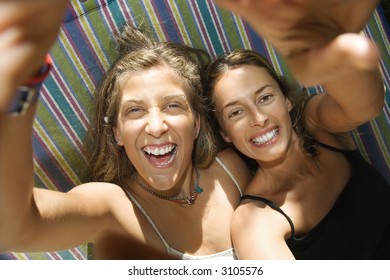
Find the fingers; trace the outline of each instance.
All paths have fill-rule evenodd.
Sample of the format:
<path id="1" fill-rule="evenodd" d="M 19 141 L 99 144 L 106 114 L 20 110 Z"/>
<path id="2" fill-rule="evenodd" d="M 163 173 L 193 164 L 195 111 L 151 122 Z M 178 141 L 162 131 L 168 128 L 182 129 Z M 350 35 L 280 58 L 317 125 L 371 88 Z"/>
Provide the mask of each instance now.
<path id="1" fill-rule="evenodd" d="M 14 92 L 16 86 L 21 84 L 30 77 L 42 66 L 46 54 L 54 42 L 58 32 L 70 0 L 0 0 L 0 77 L 1 81 L 0 94 L 0 113 L 5 112 Z"/>
<path id="2" fill-rule="evenodd" d="M 347 33 L 338 36 L 329 43 L 321 47 L 311 49 L 307 51 L 288 57 L 286 61 L 290 68 L 292 73 L 297 81 L 307 86 L 322 84 L 332 79 L 337 78 L 349 71 L 371 71 L 377 69 L 380 58 L 380 54 L 379 50 L 374 43 L 367 38 L 361 35 L 352 33 Z"/>

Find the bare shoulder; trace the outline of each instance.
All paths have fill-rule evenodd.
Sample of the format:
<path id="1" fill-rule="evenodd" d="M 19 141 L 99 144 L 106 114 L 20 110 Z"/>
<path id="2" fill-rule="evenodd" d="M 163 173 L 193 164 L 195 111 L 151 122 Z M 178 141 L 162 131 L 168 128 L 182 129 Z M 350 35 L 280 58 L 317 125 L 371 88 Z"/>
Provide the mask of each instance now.
<path id="1" fill-rule="evenodd" d="M 100 182 L 90 182 L 92 183 L 87 183 L 77 186 L 68 192 L 74 197 L 78 197 L 84 201 L 88 200 L 93 207 L 109 213 L 114 216 L 123 211 L 121 210 L 126 210 L 128 214 L 134 211 L 129 211 L 132 206 L 131 200 L 129 200 L 124 190 L 118 185 L 110 183 Z"/>
<path id="2" fill-rule="evenodd" d="M 116 197 L 125 196 L 125 193 L 121 187 L 115 184 L 102 182 L 92 182 L 88 183 L 85 183 L 78 186 L 70 190 L 69 193 L 84 195 L 87 195 L 93 197 L 105 197 L 105 199 L 107 199 L 112 196 Z"/>
<path id="3" fill-rule="evenodd" d="M 229 148 L 220 152 L 217 156 L 219 160 L 223 163 L 232 174 L 239 183 L 240 186 L 243 191 L 249 183 L 253 176 L 253 175 L 250 169 L 243 159 L 238 155 L 236 151 L 230 148 Z"/>
<path id="4" fill-rule="evenodd" d="M 233 227 L 233 229 L 236 228 L 240 229 L 242 226 L 247 227 L 245 226 L 256 224 L 258 219 L 263 221 L 262 217 L 265 214 L 264 209 L 267 206 L 263 203 L 260 203 L 263 205 L 258 205 L 260 204 L 253 201 L 249 202 L 242 202 L 236 209 L 233 215 L 232 223 Z"/>
<path id="5" fill-rule="evenodd" d="M 264 203 L 256 201 L 245 201 L 234 211 L 232 222 L 232 239 L 237 255 L 239 259 L 292 259 L 293 257 L 286 244 L 285 240 L 288 233 L 290 231 L 288 223 L 281 214 L 273 210 Z"/>
<path id="6" fill-rule="evenodd" d="M 233 215 L 232 225 L 233 227 L 233 231 L 239 232 L 252 231 L 256 232 L 257 236 L 269 237 L 274 236 L 282 236 L 283 238 L 291 233 L 291 229 L 289 224 L 286 218 L 280 213 L 274 210 L 263 202 L 259 201 L 249 200 L 251 201 L 245 200 L 238 206 Z"/>

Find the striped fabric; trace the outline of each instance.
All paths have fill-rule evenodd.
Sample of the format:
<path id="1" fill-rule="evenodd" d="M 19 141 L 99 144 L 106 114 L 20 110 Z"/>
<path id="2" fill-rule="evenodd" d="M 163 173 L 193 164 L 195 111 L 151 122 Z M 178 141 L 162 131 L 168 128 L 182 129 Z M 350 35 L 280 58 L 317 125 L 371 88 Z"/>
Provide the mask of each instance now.
<path id="1" fill-rule="evenodd" d="M 88 124 L 87 112 L 91 103 L 92 93 L 95 87 L 115 57 L 111 42 L 113 33 L 118 31 L 127 22 L 137 25 L 148 26 L 159 39 L 182 43 L 206 49 L 213 55 L 239 48 L 255 49 L 268 57 L 280 74 L 290 75 L 284 63 L 267 42 L 258 37 L 248 25 L 237 16 L 217 8 L 212 0 L 89 0 L 83 3 L 79 1 L 73 0 L 66 16 L 57 41 L 51 51 L 54 63 L 54 68 L 41 91 L 40 102 L 34 128 L 33 140 L 36 181 L 38 187 L 63 191 L 67 191 L 83 181 L 85 161 L 82 144 Z M 359 127 L 353 134 L 360 149 L 367 160 L 380 170 L 390 182 L 390 157 L 388 152 L 390 143 L 389 109 L 390 95 L 387 94 L 385 107 L 382 115 L 368 124 Z M 382 69 L 387 88 L 389 89 L 390 76 L 388 70 L 390 65 L 388 27 L 379 7 L 364 30 L 366 35 L 376 41 L 383 52 Z M 85 245 L 65 251 L 37 253 L 12 253 L 0 254 L 0 259 L 88 259 L 88 245 Z M 321 89 L 319 87 L 310 89 L 312 93 Z"/>

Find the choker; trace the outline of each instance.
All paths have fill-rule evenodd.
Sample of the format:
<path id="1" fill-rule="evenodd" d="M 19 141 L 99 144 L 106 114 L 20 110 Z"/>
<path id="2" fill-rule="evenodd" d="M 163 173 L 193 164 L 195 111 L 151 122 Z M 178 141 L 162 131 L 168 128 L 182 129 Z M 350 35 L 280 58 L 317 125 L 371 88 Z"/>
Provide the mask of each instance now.
<path id="1" fill-rule="evenodd" d="M 139 181 L 137 173 L 135 176 L 135 180 L 138 185 L 139 186 L 144 190 L 159 198 L 179 203 L 186 203 L 190 205 L 194 204 L 198 194 L 203 192 L 203 188 L 199 186 L 199 182 L 200 176 L 198 169 L 195 167 L 196 178 L 194 188 L 191 195 L 189 196 L 181 196 L 183 197 L 175 196 L 166 196 L 159 194 L 148 188 L 143 184 Z"/>

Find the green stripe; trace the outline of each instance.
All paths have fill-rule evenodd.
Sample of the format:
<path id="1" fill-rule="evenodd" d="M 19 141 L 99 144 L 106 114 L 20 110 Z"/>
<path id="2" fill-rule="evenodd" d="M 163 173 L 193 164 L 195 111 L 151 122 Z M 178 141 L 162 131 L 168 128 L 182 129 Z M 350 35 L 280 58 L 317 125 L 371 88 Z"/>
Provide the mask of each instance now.
<path id="1" fill-rule="evenodd" d="M 185 21 L 184 25 L 186 30 L 189 35 L 189 39 L 191 43 L 191 45 L 197 48 L 203 48 L 207 47 L 205 46 L 203 41 L 197 28 L 196 21 L 193 19 L 191 10 L 188 2 L 186 1 L 177 1 L 176 5 L 177 5 L 179 13 L 181 14 L 181 16 Z"/>
<path id="2" fill-rule="evenodd" d="M 175 0 L 170 0 L 169 3 L 171 7 L 171 10 L 176 22 L 181 35 L 182 35 L 182 39 L 185 45 L 192 45 L 189 35 L 188 36 L 186 25 L 184 21 L 178 6 Z"/>

